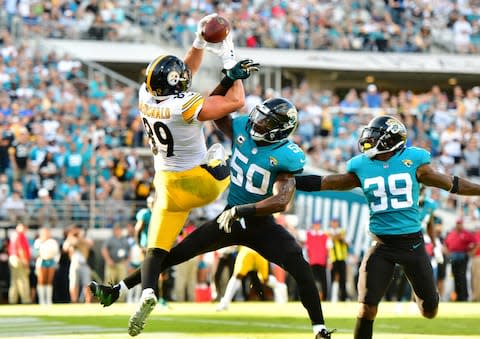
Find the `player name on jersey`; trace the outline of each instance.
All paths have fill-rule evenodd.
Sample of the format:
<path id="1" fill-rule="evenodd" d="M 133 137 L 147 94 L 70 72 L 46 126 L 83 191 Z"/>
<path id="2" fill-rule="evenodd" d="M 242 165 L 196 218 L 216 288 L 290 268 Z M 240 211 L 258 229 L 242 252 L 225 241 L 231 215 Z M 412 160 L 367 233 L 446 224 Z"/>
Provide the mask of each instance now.
<path id="1" fill-rule="evenodd" d="M 139 103 L 139 109 L 142 113 L 142 114 L 152 118 L 159 119 L 170 119 L 171 115 L 171 111 L 169 107 L 157 107 L 151 106 L 145 103 Z"/>

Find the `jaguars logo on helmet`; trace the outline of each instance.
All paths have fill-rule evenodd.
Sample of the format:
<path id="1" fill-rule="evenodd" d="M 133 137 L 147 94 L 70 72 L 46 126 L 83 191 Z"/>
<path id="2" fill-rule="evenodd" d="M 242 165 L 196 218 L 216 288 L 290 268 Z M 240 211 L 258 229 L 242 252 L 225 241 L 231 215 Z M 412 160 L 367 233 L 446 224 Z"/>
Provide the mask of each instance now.
<path id="1" fill-rule="evenodd" d="M 371 120 L 369 124 L 363 129 L 358 142 L 360 151 L 369 157 L 372 158 L 378 154 L 386 153 L 400 149 L 406 146 L 406 137 L 407 133 L 404 125 L 400 121 L 393 117 L 389 116 L 380 116 Z"/>
<path id="2" fill-rule="evenodd" d="M 161 99 L 166 96 L 173 95 L 186 91 L 190 88 L 191 82 L 191 72 L 185 63 L 180 59 L 172 55 L 163 55 L 158 57 L 149 64 L 146 71 L 146 77 L 145 82 L 147 90 L 153 97 Z"/>
<path id="3" fill-rule="evenodd" d="M 252 139 L 256 141 L 263 141 L 269 143 L 274 143 L 282 141 L 288 138 L 296 128 L 298 123 L 298 114 L 294 105 L 289 101 L 283 98 L 275 98 L 264 101 L 262 104 L 256 106 L 250 113 L 248 125 Z"/>

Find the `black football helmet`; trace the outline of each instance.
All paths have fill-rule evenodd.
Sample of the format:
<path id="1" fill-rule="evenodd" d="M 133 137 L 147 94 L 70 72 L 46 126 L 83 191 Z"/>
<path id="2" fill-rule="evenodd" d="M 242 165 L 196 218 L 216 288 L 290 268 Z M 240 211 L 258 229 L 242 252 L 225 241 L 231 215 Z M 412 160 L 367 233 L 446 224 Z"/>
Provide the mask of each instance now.
<path id="1" fill-rule="evenodd" d="M 147 68 L 145 82 L 147 90 L 153 97 L 160 98 L 167 96 L 176 94 L 187 91 L 190 87 L 191 83 L 191 71 L 183 61 L 175 56 L 171 55 L 162 55 L 152 61 Z"/>
<path id="2" fill-rule="evenodd" d="M 283 98 L 273 98 L 265 101 L 261 104 L 256 106 L 249 115 L 249 120 L 248 125 L 250 129 L 250 134 L 255 141 L 264 141 L 270 143 L 274 143 L 282 141 L 288 138 L 296 128 L 298 123 L 298 115 L 296 107 L 289 101 Z"/>
<path id="3" fill-rule="evenodd" d="M 377 117 L 371 120 L 367 126 L 363 129 L 358 142 L 359 148 L 361 152 L 366 154 L 368 157 L 372 158 L 378 154 L 394 151 L 405 147 L 407 132 L 405 126 L 397 119 L 391 116 L 386 115 Z"/>

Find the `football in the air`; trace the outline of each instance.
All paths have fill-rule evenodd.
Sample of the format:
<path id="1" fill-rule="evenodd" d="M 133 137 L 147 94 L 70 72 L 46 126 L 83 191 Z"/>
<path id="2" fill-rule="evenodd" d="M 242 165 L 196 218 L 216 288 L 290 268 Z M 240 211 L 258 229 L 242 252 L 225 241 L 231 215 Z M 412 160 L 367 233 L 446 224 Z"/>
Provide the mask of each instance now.
<path id="1" fill-rule="evenodd" d="M 228 34 L 230 30 L 230 24 L 228 20 L 223 17 L 218 15 L 210 19 L 205 25 L 202 33 L 203 37 L 207 42 L 212 43 L 217 43 L 221 42 L 225 39 Z"/>

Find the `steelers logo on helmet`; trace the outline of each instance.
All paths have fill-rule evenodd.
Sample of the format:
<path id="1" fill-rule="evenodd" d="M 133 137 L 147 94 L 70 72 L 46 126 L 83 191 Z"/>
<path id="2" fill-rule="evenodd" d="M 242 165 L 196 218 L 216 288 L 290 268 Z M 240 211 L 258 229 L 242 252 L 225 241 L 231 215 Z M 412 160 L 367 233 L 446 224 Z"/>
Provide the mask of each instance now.
<path id="1" fill-rule="evenodd" d="M 406 128 L 400 121 L 393 117 L 389 116 L 380 116 L 371 120 L 369 124 L 363 129 L 358 142 L 359 148 L 361 152 L 372 158 L 378 154 L 380 154 L 395 151 L 405 147 L 406 141 Z"/>
<path id="2" fill-rule="evenodd" d="M 149 93 L 157 99 L 187 91 L 190 87 L 191 81 L 191 71 L 182 60 L 172 55 L 162 55 L 152 61 L 147 68 L 146 73 L 145 85 Z"/>
<path id="3" fill-rule="evenodd" d="M 298 122 L 298 114 L 294 105 L 289 101 L 283 98 L 274 98 L 268 100 L 257 106 L 252 110 L 249 116 L 248 128 L 250 129 L 250 134 L 253 140 L 257 141 L 261 141 L 269 143 L 274 143 L 282 141 L 286 139 L 292 134 L 296 127 Z"/>

